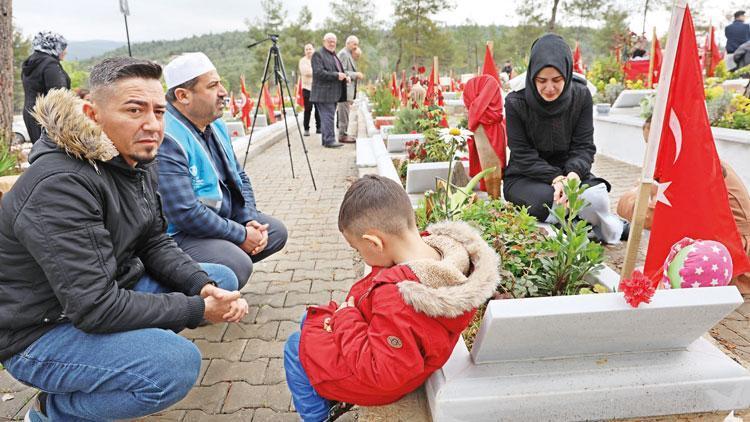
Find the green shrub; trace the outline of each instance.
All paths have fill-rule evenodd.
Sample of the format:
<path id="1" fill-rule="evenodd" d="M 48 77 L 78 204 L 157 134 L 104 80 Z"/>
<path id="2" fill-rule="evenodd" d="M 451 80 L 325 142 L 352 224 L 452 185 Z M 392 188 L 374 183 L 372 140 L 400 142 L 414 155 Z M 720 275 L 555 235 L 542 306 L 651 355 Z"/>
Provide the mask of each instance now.
<path id="1" fill-rule="evenodd" d="M 419 131 L 419 128 L 417 122 L 420 118 L 422 113 L 422 109 L 415 109 L 408 107 L 406 107 L 399 110 L 396 114 L 397 118 L 392 133 L 401 134 L 406 134 Z"/>
<path id="2" fill-rule="evenodd" d="M 16 174 L 17 166 L 17 157 L 14 153 L 10 151 L 7 143 L 0 137 L 0 176 Z"/>
<path id="3" fill-rule="evenodd" d="M 398 100 L 394 97 L 387 86 L 382 85 L 377 87 L 372 96 L 373 110 L 373 116 L 377 117 L 382 116 L 389 116 L 393 115 L 393 110 L 398 107 Z"/>

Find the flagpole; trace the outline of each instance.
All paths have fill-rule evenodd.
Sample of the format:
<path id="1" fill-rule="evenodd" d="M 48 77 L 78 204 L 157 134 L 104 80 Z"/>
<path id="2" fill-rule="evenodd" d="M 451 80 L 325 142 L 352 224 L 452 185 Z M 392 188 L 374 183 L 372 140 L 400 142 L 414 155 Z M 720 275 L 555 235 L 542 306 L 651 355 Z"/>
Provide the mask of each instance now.
<path id="1" fill-rule="evenodd" d="M 653 88 L 653 75 L 654 69 L 655 49 L 656 31 L 656 27 L 653 27 L 653 31 L 652 40 L 650 51 L 649 66 L 648 80 L 647 88 Z"/>
<path id="2" fill-rule="evenodd" d="M 652 187 L 654 181 L 653 179 L 665 116 L 667 115 L 666 105 L 669 94 L 676 55 L 686 8 L 686 0 L 674 0 L 665 54 L 660 72 L 651 125 L 638 194 L 636 199 L 634 217 L 631 224 L 624 262 L 620 278 L 629 278 L 634 268 L 641 240 Z"/>

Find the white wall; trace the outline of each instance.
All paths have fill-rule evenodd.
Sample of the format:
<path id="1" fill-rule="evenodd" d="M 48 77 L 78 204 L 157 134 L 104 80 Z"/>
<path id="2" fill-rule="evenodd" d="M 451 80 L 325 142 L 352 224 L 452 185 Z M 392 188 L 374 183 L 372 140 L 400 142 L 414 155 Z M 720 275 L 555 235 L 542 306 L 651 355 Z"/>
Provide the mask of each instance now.
<path id="1" fill-rule="evenodd" d="M 642 167 L 645 152 L 645 144 L 642 134 L 642 127 L 644 119 L 636 116 L 621 114 L 599 115 L 594 111 L 594 140 L 597 147 L 597 152 L 612 158 Z M 738 174 L 746 186 L 750 188 L 750 131 L 745 131 L 721 128 L 712 128 L 717 149 L 720 159 L 729 164 Z"/>

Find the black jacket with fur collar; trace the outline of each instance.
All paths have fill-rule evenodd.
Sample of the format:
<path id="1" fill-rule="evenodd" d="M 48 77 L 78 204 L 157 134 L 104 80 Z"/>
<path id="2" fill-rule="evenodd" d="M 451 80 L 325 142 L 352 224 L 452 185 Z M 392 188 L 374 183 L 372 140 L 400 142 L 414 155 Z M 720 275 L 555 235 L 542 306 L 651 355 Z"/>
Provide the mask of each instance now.
<path id="1" fill-rule="evenodd" d="M 177 330 L 198 325 L 204 313 L 204 303 L 198 292 L 210 280 L 206 273 L 165 234 L 166 226 L 157 192 L 156 166 L 151 163 L 132 168 L 126 164 L 105 134 L 82 113 L 80 100 L 67 90 L 54 90 L 37 101 L 34 113 L 47 133 L 34 146 L 30 159 L 31 166 L 18 180 L 10 192 L 3 196 L 0 208 L 0 361 L 23 350 L 57 323 L 70 322 L 83 331 L 94 333 L 109 333 L 152 327 Z M 155 279 L 179 293 L 151 294 L 132 291 L 132 287 L 146 271 Z"/>

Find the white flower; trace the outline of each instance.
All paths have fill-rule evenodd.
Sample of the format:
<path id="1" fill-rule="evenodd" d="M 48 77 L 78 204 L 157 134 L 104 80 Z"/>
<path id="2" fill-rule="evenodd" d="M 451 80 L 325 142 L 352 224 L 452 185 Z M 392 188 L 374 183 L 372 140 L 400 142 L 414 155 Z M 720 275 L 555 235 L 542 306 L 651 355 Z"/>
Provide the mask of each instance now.
<path id="1" fill-rule="evenodd" d="M 462 128 L 444 128 L 438 130 L 439 137 L 443 142 L 456 145 L 461 146 L 465 145 L 469 137 L 473 136 L 473 132 Z"/>

